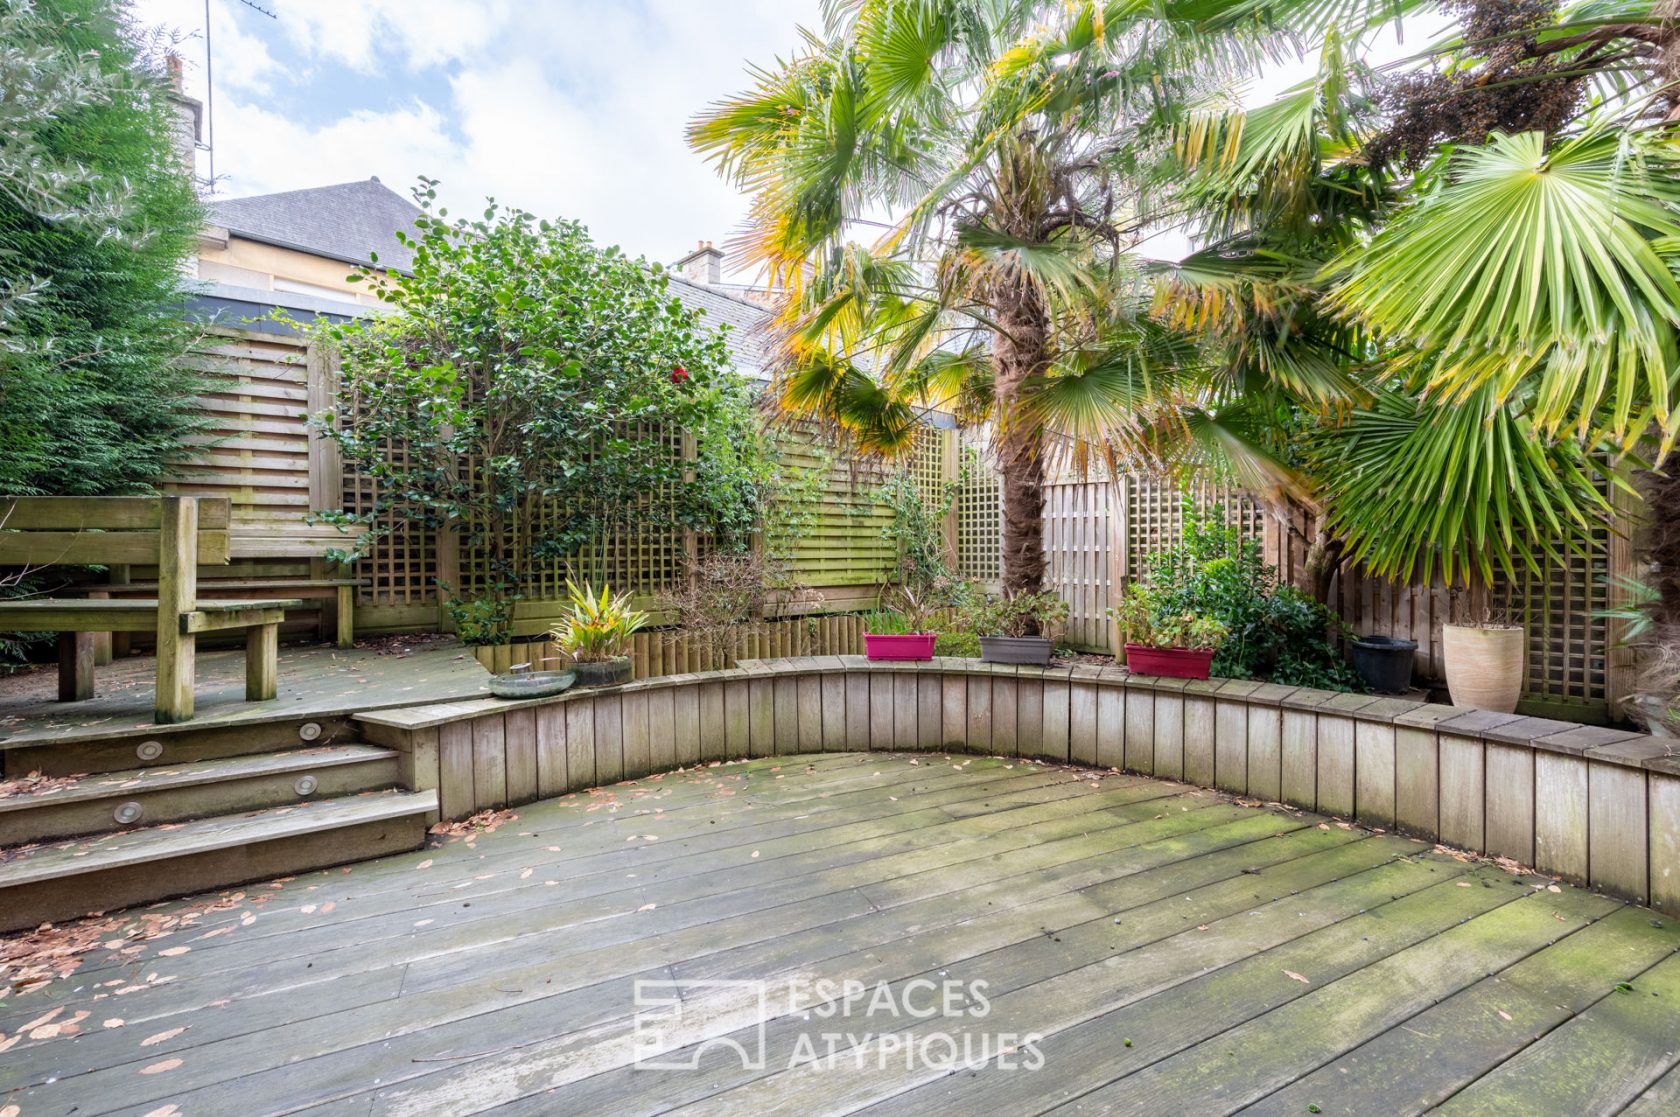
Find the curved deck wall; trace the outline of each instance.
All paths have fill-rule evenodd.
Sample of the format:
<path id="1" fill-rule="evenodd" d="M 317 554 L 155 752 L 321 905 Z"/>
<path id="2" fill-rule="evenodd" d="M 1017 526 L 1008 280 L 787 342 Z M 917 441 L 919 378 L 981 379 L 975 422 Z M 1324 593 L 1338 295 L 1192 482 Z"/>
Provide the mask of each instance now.
<path id="1" fill-rule="evenodd" d="M 410 786 L 438 789 L 444 817 L 452 818 L 713 760 L 826 751 L 912 750 L 981 752 L 1123 769 L 1288 804 L 1497 856 L 1680 914 L 1680 751 L 1674 743 L 1619 730 L 1400 700 L 1232 680 L 1187 681 L 1132 675 L 1117 667 L 1013 667 L 957 658 L 894 664 L 843 656 L 752 661 L 730 671 L 669 676 L 530 702 L 473 701 L 367 713 L 356 718 L 368 739 L 404 750 Z"/>

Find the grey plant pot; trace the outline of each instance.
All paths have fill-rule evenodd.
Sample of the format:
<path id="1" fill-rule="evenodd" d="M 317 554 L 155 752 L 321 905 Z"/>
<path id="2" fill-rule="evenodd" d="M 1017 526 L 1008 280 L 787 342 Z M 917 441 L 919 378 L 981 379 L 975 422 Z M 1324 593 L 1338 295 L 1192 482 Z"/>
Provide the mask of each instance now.
<path id="1" fill-rule="evenodd" d="M 633 662 L 628 656 L 620 656 L 604 661 L 579 661 L 574 663 L 571 669 L 577 673 L 577 685 L 584 687 L 594 687 L 612 685 L 629 681 L 632 675 Z"/>
<path id="2" fill-rule="evenodd" d="M 1050 639 L 1040 636 L 1016 637 L 994 635 L 979 637 L 982 662 L 1024 665 L 1049 665 L 1054 646 Z"/>

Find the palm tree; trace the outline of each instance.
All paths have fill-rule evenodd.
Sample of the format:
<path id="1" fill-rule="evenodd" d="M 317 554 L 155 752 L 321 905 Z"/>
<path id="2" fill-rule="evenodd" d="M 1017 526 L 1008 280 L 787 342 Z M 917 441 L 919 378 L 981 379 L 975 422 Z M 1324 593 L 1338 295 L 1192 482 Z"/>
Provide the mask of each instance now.
<path id="1" fill-rule="evenodd" d="M 1546 3 L 1417 4 L 1458 18 L 1420 67 L 1387 76 L 1361 64 L 1358 41 L 1330 36 L 1317 78 L 1258 109 L 1193 108 L 1181 136 L 1186 214 L 1206 248 L 1161 276 L 1176 322 L 1215 348 L 1227 389 L 1218 412 L 1227 422 L 1257 409 L 1287 415 L 1296 477 L 1307 485 L 1332 555 L 1361 558 L 1374 573 L 1400 578 L 1491 576 L 1581 543 L 1611 512 L 1600 485 L 1624 483 L 1608 463 L 1621 456 L 1664 455 L 1680 430 L 1675 383 L 1680 291 L 1673 279 L 1680 187 L 1668 124 L 1680 102 L 1669 72 L 1677 42 L 1672 2 L 1594 0 L 1567 11 Z"/>
<path id="2" fill-rule="evenodd" d="M 756 72 L 756 88 L 711 107 L 691 124 L 690 142 L 755 199 L 742 247 L 786 292 L 779 319 L 792 369 L 779 385 L 779 400 L 792 414 L 820 417 L 867 453 L 898 454 L 908 447 L 918 407 L 940 404 L 993 429 L 1003 492 L 1003 589 L 1009 594 L 1040 591 L 1045 567 L 1042 532 L 1044 470 L 1058 435 L 1128 426 L 1134 406 L 1177 374 L 1187 348 L 1152 318 L 1129 251 L 1154 218 L 1132 186 L 1142 165 L 1165 154 L 1162 111 L 1204 80 L 1174 34 L 1142 33 L 1137 19 L 1116 27 L 1103 6 L 967 0 L 854 0 L 829 4 L 824 32 L 811 33 L 793 58 Z"/>

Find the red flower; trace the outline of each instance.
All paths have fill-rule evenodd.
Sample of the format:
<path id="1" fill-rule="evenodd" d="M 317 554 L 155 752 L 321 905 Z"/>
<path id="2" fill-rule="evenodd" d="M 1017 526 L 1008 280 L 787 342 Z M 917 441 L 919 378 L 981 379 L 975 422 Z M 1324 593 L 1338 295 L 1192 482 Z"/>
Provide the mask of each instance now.
<path id="1" fill-rule="evenodd" d="M 670 375 L 670 379 L 673 384 L 680 384 L 688 379 L 689 374 L 685 367 L 677 366 L 672 371 Z"/>

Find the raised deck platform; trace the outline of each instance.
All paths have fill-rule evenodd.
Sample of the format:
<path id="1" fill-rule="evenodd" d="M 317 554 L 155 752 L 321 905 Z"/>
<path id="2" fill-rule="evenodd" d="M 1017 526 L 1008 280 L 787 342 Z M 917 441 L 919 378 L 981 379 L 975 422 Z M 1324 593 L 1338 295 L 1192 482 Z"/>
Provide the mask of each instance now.
<path id="1" fill-rule="evenodd" d="M 710 766 L 516 808 L 497 828 L 430 849 L 126 914 L 90 933 L 98 944 L 72 976 L 0 1001 L 0 1100 L 25 1114 L 443 1114 L 862 1113 L 896 1115 L 1347 1113 L 1671 1114 L 1680 1103 L 1680 926 L 1648 910 L 1315 815 L 1158 780 L 994 757 L 831 753 Z M 853 995 L 832 1012 L 812 1010 L 850 982 Z M 937 1002 L 950 982 L 950 1012 L 916 1015 Z M 961 1066 L 963 1048 L 991 1057 Z"/>
<path id="2" fill-rule="evenodd" d="M 56 674 L 52 667 L 0 679 L 0 750 L 126 736 L 155 736 L 283 719 L 326 717 L 382 708 L 487 696 L 487 674 L 466 648 L 449 639 L 418 637 L 411 643 L 386 640 L 373 647 L 346 649 L 322 646 L 286 647 L 279 652 L 279 694 L 274 701 L 252 702 L 245 700 L 243 651 L 201 652 L 197 672 L 197 715 L 191 722 L 161 727 L 151 720 L 156 661 L 147 655 L 121 660 L 99 670 L 99 691 L 93 699 L 71 703 L 56 701 Z"/>

